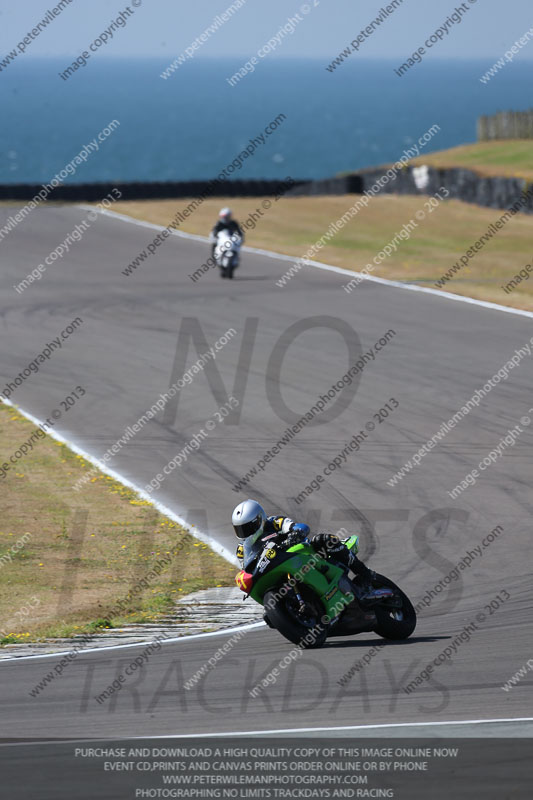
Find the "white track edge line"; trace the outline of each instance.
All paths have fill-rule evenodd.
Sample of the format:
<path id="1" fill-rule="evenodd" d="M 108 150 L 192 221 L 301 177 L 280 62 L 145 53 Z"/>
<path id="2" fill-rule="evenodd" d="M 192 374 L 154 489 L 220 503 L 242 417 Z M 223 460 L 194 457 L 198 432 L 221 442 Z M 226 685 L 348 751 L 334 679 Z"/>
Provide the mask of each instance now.
<path id="1" fill-rule="evenodd" d="M 259 621 L 260 622 L 246 623 L 245 625 L 208 632 L 193 634 L 188 634 L 178 637 L 166 638 L 159 641 L 161 645 L 184 642 L 195 639 L 226 635 L 231 635 L 236 632 L 250 630 L 267 626 L 265 622 Z M 140 647 L 153 643 L 157 634 L 155 632 L 150 640 L 123 644 L 81 649 L 76 654 L 76 658 L 87 653 L 102 652 L 109 652 L 115 650 Z M 47 658 L 54 658 L 67 655 L 72 652 L 72 648 L 68 650 L 50 653 L 26 655 L 0 659 L 0 669 L 3 664 L 12 664 L 19 661 L 40 659 Z M 77 646 L 74 642 L 73 647 Z"/>
<path id="2" fill-rule="evenodd" d="M 344 730 L 349 731 L 411 727 L 420 727 L 456 725 L 474 725 L 500 723 L 533 722 L 533 718 L 503 718 L 498 719 L 451 720 L 445 721 L 417 722 L 386 723 L 352 726 L 341 726 L 280 729 L 215 733 L 155 735 L 135 738 L 143 738 L 160 739 L 167 738 L 171 739 L 196 737 L 201 738 L 241 736 L 272 734 L 340 731 Z"/>
<path id="3" fill-rule="evenodd" d="M 65 445 L 103 472 L 134 491 L 143 499 L 148 500 L 160 513 L 178 523 L 196 538 L 209 546 L 227 561 L 235 566 L 240 566 L 233 554 L 209 535 L 188 523 L 185 519 L 165 505 L 156 500 L 135 484 L 88 453 L 82 448 L 66 439 L 53 429 L 46 433 L 57 441 Z M 0 401 L 5 405 L 13 408 L 24 417 L 38 426 L 42 426 L 43 422 L 29 412 L 25 411 L 16 404 L 0 396 Z M 71 649 L 60 653 L 41 654 L 28 656 L 15 656 L 9 659 L 0 659 L 0 664 L 11 663 L 16 660 L 52 657 L 69 653 Z M 80 650 L 80 653 L 102 651 L 149 644 L 151 640 L 130 644 Z M 230 628 L 219 631 L 202 634 L 193 634 L 166 641 L 170 642 L 206 636 L 219 635 L 237 630 L 237 628 Z M 261 623 L 251 623 L 255 627 L 265 624 Z"/>
<path id="4" fill-rule="evenodd" d="M 178 514 L 162 503 L 156 500 L 144 490 L 96 458 L 74 443 L 66 439 L 54 430 L 46 431 L 49 436 L 69 447 L 74 452 L 95 466 L 102 472 L 108 475 L 134 491 L 143 499 L 151 503 L 157 510 L 183 527 L 196 538 L 209 546 L 226 560 L 235 566 L 240 567 L 235 555 L 225 548 L 222 544 L 218 543 L 215 539 L 188 522 Z M 17 404 L 0 397 L 1 402 L 16 409 L 21 414 L 40 428 L 44 423 L 32 414 L 24 410 Z"/>
<path id="5" fill-rule="evenodd" d="M 259 731 L 234 732 L 230 731 L 213 733 L 179 734 L 156 734 L 140 736 L 127 736 L 80 738 L 53 740 L 36 740 L 32 741 L 0 743 L 0 747 L 12 747 L 25 746 L 70 744 L 88 742 L 107 742 L 131 740 L 207 738 L 259 735 L 277 733 L 275 734 L 347 730 L 348 731 L 411 727 L 447 726 L 456 725 L 476 725 L 502 723 L 533 722 L 533 718 L 504 718 L 473 720 L 454 720 L 423 722 L 386 723 L 355 726 L 322 727 L 306 728 L 278 729 Z"/>
<path id="6" fill-rule="evenodd" d="M 390 287 L 429 294 L 442 298 L 475 305 L 495 311 L 499 311 L 529 318 L 533 318 L 533 311 L 518 309 L 449 292 L 429 287 L 422 287 L 415 284 L 401 282 L 369 275 L 336 266 L 314 261 L 307 261 L 305 266 L 335 272 L 352 278 L 356 277 Z M 126 215 L 104 209 L 96 209 L 92 206 L 86 205 L 78 205 L 78 207 L 87 210 L 97 211 L 101 214 L 127 222 L 160 231 L 167 229 L 163 226 L 135 219 Z M 244 246 L 242 251 L 263 255 L 271 258 L 293 262 L 297 261 L 298 257 L 261 249 Z M 181 231 L 171 230 L 172 234 L 193 240 L 206 242 L 210 241 L 208 237 L 188 233 Z"/>

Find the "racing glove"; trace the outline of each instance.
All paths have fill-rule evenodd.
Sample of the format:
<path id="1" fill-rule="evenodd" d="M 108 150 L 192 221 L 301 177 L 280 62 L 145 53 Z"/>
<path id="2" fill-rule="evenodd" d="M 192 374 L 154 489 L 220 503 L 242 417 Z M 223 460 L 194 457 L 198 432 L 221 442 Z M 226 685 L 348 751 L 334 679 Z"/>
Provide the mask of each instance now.
<path id="1" fill-rule="evenodd" d="M 310 533 L 310 529 L 308 525 L 301 523 L 293 523 L 290 528 L 290 531 L 285 539 L 284 544 L 289 547 L 307 540 L 308 534 Z"/>
<path id="2" fill-rule="evenodd" d="M 311 543 L 316 552 L 320 554 L 323 558 L 327 558 L 330 556 L 342 561 L 347 560 L 347 556 L 349 552 L 345 545 L 335 535 L 328 533 L 319 533 L 314 536 Z"/>

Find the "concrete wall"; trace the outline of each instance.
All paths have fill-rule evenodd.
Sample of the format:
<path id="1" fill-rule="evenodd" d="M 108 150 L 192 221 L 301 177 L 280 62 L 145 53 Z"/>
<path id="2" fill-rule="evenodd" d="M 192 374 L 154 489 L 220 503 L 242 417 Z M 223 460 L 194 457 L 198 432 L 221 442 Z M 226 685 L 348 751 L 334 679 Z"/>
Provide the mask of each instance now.
<path id="1" fill-rule="evenodd" d="M 158 199 L 176 199 L 196 197 L 206 194 L 211 197 L 275 196 L 279 194 L 291 196 L 351 195 L 360 194 L 372 188 L 385 173 L 387 168 L 381 167 L 344 176 L 314 181 L 295 180 L 289 189 L 286 182 L 267 180 L 233 181 L 217 184 L 214 189 L 208 181 L 153 183 L 129 183 L 71 184 L 56 187 L 48 197 L 53 201 L 98 202 L 115 188 L 121 190 L 123 200 Z M 506 209 L 519 199 L 529 186 L 524 179 L 500 177 L 482 178 L 472 171 L 460 168 L 448 169 L 425 168 L 423 172 L 419 168 L 407 167 L 398 172 L 395 177 L 378 189 L 378 193 L 414 195 L 431 195 L 444 186 L 450 193 L 450 198 L 493 208 Z M 28 202 L 42 189 L 42 185 L 0 185 L 0 199 Z M 533 213 L 533 201 L 530 197 L 524 209 L 525 213 Z M 425 185 L 421 182 L 422 176 L 428 179 Z"/>
<path id="2" fill-rule="evenodd" d="M 284 181 L 276 180 L 241 180 L 221 182 L 214 185 L 209 181 L 155 182 L 148 182 L 72 184 L 59 185 L 50 192 L 48 199 L 54 201 L 97 202 L 108 194 L 115 188 L 121 191 L 123 200 L 192 198 L 205 194 L 211 197 L 275 196 L 283 189 Z M 18 200 L 29 201 L 42 190 L 43 185 L 18 184 L 20 185 L 0 185 L 0 200 Z M 295 186 L 304 181 L 295 181 Z"/>
<path id="3" fill-rule="evenodd" d="M 417 195 L 432 195 L 444 186 L 450 193 L 450 198 L 491 208 L 506 209 L 522 197 L 523 192 L 530 187 L 524 179 L 500 177 L 482 178 L 472 171 L 460 168 L 446 169 L 426 168 L 427 183 L 423 189 L 418 188 L 415 175 L 420 179 L 420 173 L 416 174 L 412 167 L 407 167 L 399 172 L 395 178 L 381 188 L 378 192 Z M 384 175 L 384 168 L 374 170 L 369 170 L 359 174 L 363 185 L 363 191 L 368 190 Z M 523 209 L 526 213 L 533 213 L 533 198 L 530 197 Z"/>

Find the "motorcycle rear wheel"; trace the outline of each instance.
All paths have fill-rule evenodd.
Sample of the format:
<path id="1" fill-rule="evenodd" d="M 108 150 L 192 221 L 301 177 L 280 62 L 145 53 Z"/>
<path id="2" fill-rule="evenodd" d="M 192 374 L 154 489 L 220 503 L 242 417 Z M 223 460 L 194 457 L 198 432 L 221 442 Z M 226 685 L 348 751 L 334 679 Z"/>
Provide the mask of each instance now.
<path id="1" fill-rule="evenodd" d="M 414 632 L 417 622 L 417 617 L 416 612 L 411 602 L 407 596 L 394 582 L 382 575 L 376 574 L 376 578 L 373 582 L 375 588 L 386 587 L 392 589 L 395 593 L 399 595 L 402 601 L 402 609 L 397 609 L 383 605 L 377 605 L 373 607 L 378 623 L 374 630 L 379 635 L 384 638 L 392 640 L 401 640 L 406 639 Z"/>

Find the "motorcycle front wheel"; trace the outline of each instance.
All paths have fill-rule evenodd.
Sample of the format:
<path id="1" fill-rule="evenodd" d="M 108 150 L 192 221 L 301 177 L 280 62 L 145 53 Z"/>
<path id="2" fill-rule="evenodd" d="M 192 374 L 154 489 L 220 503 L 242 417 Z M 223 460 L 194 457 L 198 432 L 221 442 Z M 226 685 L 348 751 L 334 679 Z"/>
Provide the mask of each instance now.
<path id="1" fill-rule="evenodd" d="M 302 586 L 300 592 L 306 606 L 302 609 L 293 589 L 281 597 L 279 589 L 273 589 L 266 592 L 263 599 L 264 607 L 269 623 L 291 642 L 305 649 L 312 649 L 322 647 L 327 637 L 327 625 L 322 624 L 321 619 L 325 612 L 319 599 L 308 587 Z"/>

